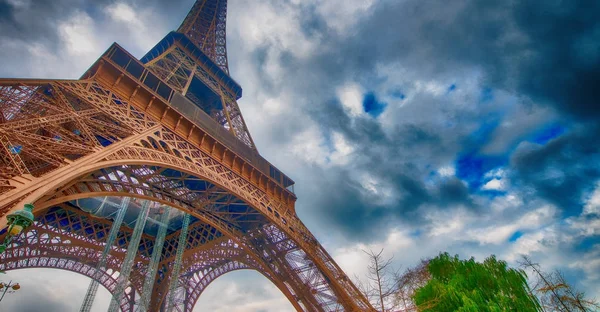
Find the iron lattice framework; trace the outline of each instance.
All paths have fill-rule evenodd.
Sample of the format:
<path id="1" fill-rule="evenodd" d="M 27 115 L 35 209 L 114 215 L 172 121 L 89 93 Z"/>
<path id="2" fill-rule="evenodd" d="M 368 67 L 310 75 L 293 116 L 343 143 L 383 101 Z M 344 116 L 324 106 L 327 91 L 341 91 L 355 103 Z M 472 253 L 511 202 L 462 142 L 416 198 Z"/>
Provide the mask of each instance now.
<path id="1" fill-rule="evenodd" d="M 0 217 L 0 228 L 6 228 L 6 215 L 22 207 L 24 203 L 34 203 L 36 219 L 33 226 L 14 240 L 0 259 L 0 270 L 39 267 L 65 269 L 88 276 L 110 291 L 122 311 L 191 311 L 205 288 L 214 280 L 227 272 L 243 269 L 255 269 L 276 285 L 298 311 L 373 311 L 372 307 L 296 215 L 292 180 L 263 158 L 257 152 L 236 101 L 241 95 L 241 88 L 229 77 L 225 41 L 226 0 L 198 0 L 178 30 L 169 34 L 139 61 L 114 43 L 79 80 L 0 79 Z M 113 221 L 105 211 L 118 209 L 118 199 L 131 198 L 124 221 L 111 232 Z M 90 204 L 99 199 L 104 203 L 98 207 Z M 107 245 L 109 231 L 114 243 Z M 126 251 L 135 247 L 135 254 Z"/>

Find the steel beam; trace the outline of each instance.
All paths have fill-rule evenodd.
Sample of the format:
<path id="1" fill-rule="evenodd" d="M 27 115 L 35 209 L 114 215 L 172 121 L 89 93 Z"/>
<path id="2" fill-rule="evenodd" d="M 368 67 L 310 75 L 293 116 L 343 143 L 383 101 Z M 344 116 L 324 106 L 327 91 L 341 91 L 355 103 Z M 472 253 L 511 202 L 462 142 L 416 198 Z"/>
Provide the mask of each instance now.
<path id="1" fill-rule="evenodd" d="M 142 204 L 142 208 L 136 220 L 135 228 L 131 237 L 125 259 L 123 262 L 120 274 L 118 278 L 119 282 L 116 291 L 112 298 L 108 311 L 111 312 L 117 312 L 124 294 L 125 289 L 129 282 L 129 277 L 134 263 L 134 259 L 137 253 L 149 210 L 150 201 L 144 201 Z"/>
<path id="2" fill-rule="evenodd" d="M 156 238 L 150 262 L 148 266 L 148 271 L 146 275 L 139 305 L 138 311 L 145 312 L 150 309 L 149 305 L 156 275 L 156 272 L 161 259 L 162 251 L 168 227 L 170 208 L 171 207 L 165 206 L 165 210 L 161 216 L 160 220 L 159 229 Z"/>
<path id="3" fill-rule="evenodd" d="M 121 202 L 120 208 L 117 212 L 103 251 L 96 269 L 97 271 L 92 279 L 90 283 L 80 310 L 80 312 L 89 312 L 93 304 L 99 285 L 98 281 L 104 272 L 108 256 L 117 236 L 130 201 L 130 197 L 124 197 Z M 106 203 L 108 197 L 105 197 L 99 209 L 102 209 Z"/>
<path id="4" fill-rule="evenodd" d="M 187 240 L 188 227 L 190 222 L 190 215 L 186 213 L 184 216 L 183 222 L 179 239 L 175 263 L 174 261 L 173 268 L 169 288 L 166 311 L 169 312 L 171 311 L 175 303 L 175 291 L 179 285 L 179 277 L 183 255 L 186 246 Z"/>

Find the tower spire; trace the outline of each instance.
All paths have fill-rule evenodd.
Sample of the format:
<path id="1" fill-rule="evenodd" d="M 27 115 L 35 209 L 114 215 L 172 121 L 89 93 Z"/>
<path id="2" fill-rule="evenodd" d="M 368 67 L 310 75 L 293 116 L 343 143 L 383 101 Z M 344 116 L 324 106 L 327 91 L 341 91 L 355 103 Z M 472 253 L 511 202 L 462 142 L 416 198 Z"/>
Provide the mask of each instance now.
<path id="1" fill-rule="evenodd" d="M 188 14 L 176 32 L 184 34 L 193 42 L 212 60 L 225 72 L 229 74 L 226 49 L 226 20 L 227 0 L 197 0 Z"/>

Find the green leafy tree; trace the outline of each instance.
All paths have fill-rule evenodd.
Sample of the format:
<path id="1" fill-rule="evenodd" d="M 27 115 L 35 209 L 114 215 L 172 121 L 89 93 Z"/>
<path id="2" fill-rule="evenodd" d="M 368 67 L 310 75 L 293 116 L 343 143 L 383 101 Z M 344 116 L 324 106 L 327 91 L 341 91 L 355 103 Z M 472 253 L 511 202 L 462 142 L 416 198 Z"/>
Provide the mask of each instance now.
<path id="1" fill-rule="evenodd" d="M 506 262 L 497 260 L 494 256 L 490 256 L 482 263 L 477 262 L 472 258 L 468 260 L 461 260 L 456 256 L 452 257 L 447 253 L 441 253 L 439 256 L 429 261 L 428 268 L 431 278 L 426 285 L 418 289 L 414 294 L 413 298 L 419 311 L 460 311 L 464 312 L 493 311 L 517 311 L 521 312 L 536 311 L 541 311 L 541 307 L 536 297 L 532 295 L 527 282 L 527 277 L 524 271 L 507 267 Z"/>

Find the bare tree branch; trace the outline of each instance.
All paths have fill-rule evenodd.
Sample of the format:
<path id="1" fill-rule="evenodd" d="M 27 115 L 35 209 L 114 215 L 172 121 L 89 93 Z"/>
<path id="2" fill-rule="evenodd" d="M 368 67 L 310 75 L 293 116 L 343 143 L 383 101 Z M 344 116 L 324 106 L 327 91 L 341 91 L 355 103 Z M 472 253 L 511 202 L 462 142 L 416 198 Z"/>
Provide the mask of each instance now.
<path id="1" fill-rule="evenodd" d="M 585 294 L 574 289 L 566 280 L 561 272 L 557 271 L 550 273 L 546 273 L 542 271 L 539 264 L 534 262 L 528 257 L 523 255 L 519 263 L 522 268 L 530 270 L 535 274 L 536 279 L 531 290 L 540 300 L 541 305 L 545 311 L 559 311 L 570 312 L 577 311 L 582 312 L 593 311 L 597 311 L 600 307 L 597 301 L 585 298 Z"/>

